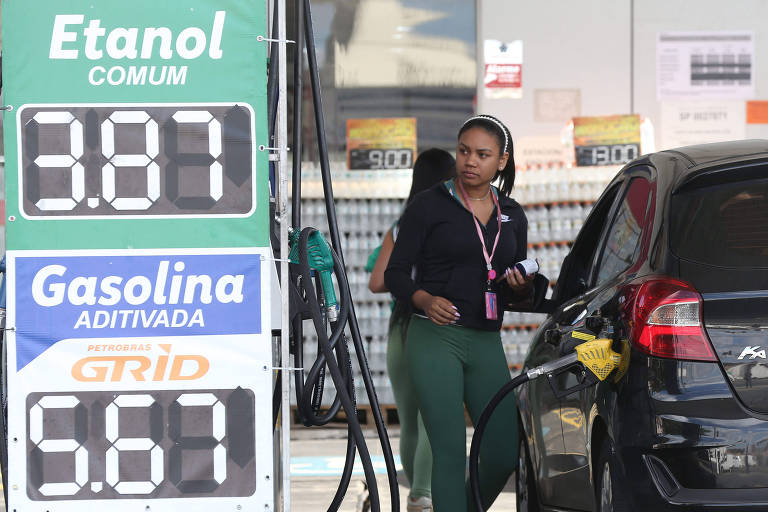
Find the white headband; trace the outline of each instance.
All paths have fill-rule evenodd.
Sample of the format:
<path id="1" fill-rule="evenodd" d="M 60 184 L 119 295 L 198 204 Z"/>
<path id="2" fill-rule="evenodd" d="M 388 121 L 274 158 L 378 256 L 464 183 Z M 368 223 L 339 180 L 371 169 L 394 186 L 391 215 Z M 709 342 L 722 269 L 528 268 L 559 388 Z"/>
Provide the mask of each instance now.
<path id="1" fill-rule="evenodd" d="M 502 154 L 507 153 L 508 143 L 508 139 L 507 132 L 502 123 L 496 119 L 492 117 L 485 115 L 478 115 L 469 118 L 464 122 L 464 126 L 471 121 L 481 119 L 479 120 L 483 120 L 490 121 L 499 127 L 504 137 L 504 145 L 503 149 Z"/>

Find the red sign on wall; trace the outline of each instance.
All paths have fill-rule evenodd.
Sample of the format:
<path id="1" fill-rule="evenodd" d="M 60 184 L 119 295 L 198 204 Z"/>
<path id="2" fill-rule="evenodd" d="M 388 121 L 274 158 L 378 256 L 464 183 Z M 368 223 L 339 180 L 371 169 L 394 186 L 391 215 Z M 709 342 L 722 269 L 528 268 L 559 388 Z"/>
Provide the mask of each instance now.
<path id="1" fill-rule="evenodd" d="M 521 88 L 522 84 L 522 64 L 485 64 L 485 87 L 490 88 Z"/>

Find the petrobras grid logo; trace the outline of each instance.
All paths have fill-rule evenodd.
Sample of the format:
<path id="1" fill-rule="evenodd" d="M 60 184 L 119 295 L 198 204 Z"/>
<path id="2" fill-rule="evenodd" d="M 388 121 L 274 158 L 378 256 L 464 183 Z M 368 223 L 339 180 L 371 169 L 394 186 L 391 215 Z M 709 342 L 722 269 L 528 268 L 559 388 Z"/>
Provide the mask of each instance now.
<path id="1" fill-rule="evenodd" d="M 236 334 L 257 334 L 261 332 L 261 263 L 259 254 L 168 254 L 170 255 L 42 256 L 15 256 L 15 306 L 18 368 L 20 369 L 57 341 L 70 338 L 99 338 Z"/>
<path id="2" fill-rule="evenodd" d="M 133 343 L 115 342 L 113 343 L 98 343 L 88 344 L 86 356 L 79 359 L 72 367 L 71 374 L 74 379 L 80 382 L 117 382 L 125 380 L 142 381 L 187 381 L 200 379 L 207 374 L 210 367 L 210 360 L 202 354 L 188 353 L 172 354 L 173 343 Z M 152 345 L 157 345 L 161 350 L 155 349 Z"/>

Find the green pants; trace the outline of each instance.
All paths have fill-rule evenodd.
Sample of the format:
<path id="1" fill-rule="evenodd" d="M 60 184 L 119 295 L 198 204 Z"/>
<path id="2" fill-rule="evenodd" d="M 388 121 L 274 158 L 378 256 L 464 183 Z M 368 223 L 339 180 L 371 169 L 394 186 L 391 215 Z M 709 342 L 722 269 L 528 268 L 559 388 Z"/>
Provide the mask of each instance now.
<path id="1" fill-rule="evenodd" d="M 410 495 L 416 498 L 431 495 L 432 454 L 422 419 L 419 413 L 413 382 L 405 357 L 405 349 L 403 336 L 404 330 L 402 322 L 395 322 L 390 323 L 388 335 L 387 360 L 387 368 L 397 408 L 400 425 L 400 456 L 403 469 L 411 487 Z"/>
<path id="2" fill-rule="evenodd" d="M 467 446 L 464 404 L 472 421 L 476 423 L 485 406 L 499 389 L 511 379 L 498 332 L 483 331 L 456 326 L 439 326 L 425 318 L 413 316 L 407 332 L 406 355 L 419 405 L 433 454 L 432 496 L 435 512 L 462 512 L 475 510 L 466 476 Z M 517 409 L 514 397 L 511 393 L 497 408 L 485 431 L 480 449 L 479 474 L 484 508 L 488 509 L 503 488 L 517 464 L 518 431 Z"/>

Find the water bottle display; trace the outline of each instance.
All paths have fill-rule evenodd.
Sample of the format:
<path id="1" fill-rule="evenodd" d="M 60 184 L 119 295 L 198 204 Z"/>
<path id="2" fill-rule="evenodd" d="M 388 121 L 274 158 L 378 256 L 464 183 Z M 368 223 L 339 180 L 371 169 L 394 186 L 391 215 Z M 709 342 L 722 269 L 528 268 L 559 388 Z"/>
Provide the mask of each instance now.
<path id="1" fill-rule="evenodd" d="M 394 401 L 386 369 L 387 332 L 391 308 L 391 297 L 387 294 L 374 294 L 368 288 L 369 273 L 364 271 L 369 255 L 381 244 L 384 234 L 400 216 L 410 187 L 410 171 L 347 171 L 344 163 L 333 164 L 333 181 L 338 224 L 342 234 L 342 245 L 351 294 L 354 300 L 361 333 L 366 339 L 366 354 L 379 399 L 382 405 L 392 405 Z M 540 273 L 550 279 L 549 297 L 558 278 L 560 267 L 593 204 L 618 169 L 611 167 L 570 167 L 564 166 L 540 166 L 518 169 L 512 197 L 524 207 L 528 220 L 528 258 L 537 260 Z M 533 336 L 544 318 L 543 314 L 506 311 L 501 336 L 508 363 L 513 372 L 517 372 L 524 359 Z M 328 225 L 318 170 L 311 167 L 303 171 L 301 225 L 315 227 L 329 240 Z M 315 360 L 318 342 L 314 338 L 305 340 L 305 360 Z M 332 382 L 328 378 L 322 404 L 329 407 L 332 399 Z M 367 405 L 367 397 L 362 388 L 356 397 L 361 405 Z M 355 387 L 363 385 L 358 368 L 354 367 Z"/>

